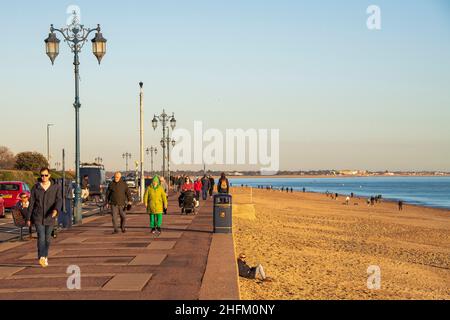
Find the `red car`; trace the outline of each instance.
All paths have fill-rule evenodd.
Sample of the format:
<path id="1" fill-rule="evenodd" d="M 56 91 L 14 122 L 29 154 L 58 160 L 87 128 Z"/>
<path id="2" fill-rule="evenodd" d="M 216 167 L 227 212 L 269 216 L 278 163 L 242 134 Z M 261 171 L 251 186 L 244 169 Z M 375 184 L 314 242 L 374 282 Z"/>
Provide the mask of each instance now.
<path id="1" fill-rule="evenodd" d="M 29 187 L 26 183 L 22 182 L 13 182 L 7 181 L 9 182 L 0 182 L 0 196 L 4 201 L 4 209 L 11 209 L 16 206 L 16 205 L 20 200 L 20 193 L 26 193 L 29 197 L 31 194 Z"/>
<path id="2" fill-rule="evenodd" d="M 4 218 L 5 217 L 5 213 L 4 202 L 3 198 L 0 195 L 0 218 Z"/>

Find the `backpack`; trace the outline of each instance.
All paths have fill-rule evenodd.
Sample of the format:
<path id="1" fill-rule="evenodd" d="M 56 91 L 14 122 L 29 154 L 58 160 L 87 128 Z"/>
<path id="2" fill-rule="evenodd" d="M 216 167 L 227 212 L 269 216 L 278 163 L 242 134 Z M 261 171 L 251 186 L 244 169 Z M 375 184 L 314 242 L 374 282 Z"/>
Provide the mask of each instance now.
<path id="1" fill-rule="evenodd" d="M 228 180 L 224 179 L 222 180 L 221 181 L 221 189 L 227 189 L 228 186 L 227 181 Z"/>

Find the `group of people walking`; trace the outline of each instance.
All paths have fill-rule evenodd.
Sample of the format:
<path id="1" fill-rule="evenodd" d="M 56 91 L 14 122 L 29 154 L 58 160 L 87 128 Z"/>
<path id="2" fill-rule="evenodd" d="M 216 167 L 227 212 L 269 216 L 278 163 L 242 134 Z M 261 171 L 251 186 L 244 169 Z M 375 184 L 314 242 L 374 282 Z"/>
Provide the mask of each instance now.
<path id="1" fill-rule="evenodd" d="M 35 226 L 37 233 L 37 257 L 41 266 L 45 268 L 49 266 L 48 256 L 53 232 L 57 218 L 62 212 L 64 201 L 60 184 L 52 178 L 49 168 L 41 168 L 39 181 L 32 188 L 30 197 L 25 193 L 20 195 L 20 200 L 16 207 L 22 215 L 31 233 L 31 225 Z M 105 198 L 107 208 L 111 210 L 113 234 L 126 233 L 126 211 L 130 211 L 133 203 L 133 199 L 127 183 L 123 180 L 120 172 L 116 172 L 113 179 L 108 187 Z M 162 230 L 163 215 L 167 213 L 169 187 L 163 177 L 154 176 L 150 185 L 146 190 L 143 199 L 146 211 L 149 215 L 149 224 L 152 234 L 161 234 Z M 194 181 L 187 176 L 171 177 L 175 191 L 182 193 L 190 190 L 195 192 L 199 201 L 201 196 L 205 200 L 213 195 L 216 184 L 214 178 L 205 175 L 202 179 L 198 178 Z M 218 182 L 217 189 L 218 193 L 229 193 L 230 183 L 223 173 Z"/>

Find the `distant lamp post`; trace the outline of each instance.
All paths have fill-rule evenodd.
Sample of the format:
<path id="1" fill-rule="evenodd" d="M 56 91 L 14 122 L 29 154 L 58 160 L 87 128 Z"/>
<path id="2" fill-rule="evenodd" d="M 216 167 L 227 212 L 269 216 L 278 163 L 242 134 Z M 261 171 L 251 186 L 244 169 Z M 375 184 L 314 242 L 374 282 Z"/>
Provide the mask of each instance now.
<path id="1" fill-rule="evenodd" d="M 152 146 L 152 147 L 146 149 L 147 155 L 150 155 L 151 157 L 151 173 L 153 176 L 154 172 L 154 156 L 155 154 L 156 156 L 158 151 L 156 146 Z"/>
<path id="2" fill-rule="evenodd" d="M 92 40 L 92 50 L 99 63 L 99 65 L 106 53 L 106 44 L 107 40 L 102 36 L 100 25 L 93 29 L 85 28 L 79 21 L 79 17 L 74 10 L 71 24 L 60 29 L 55 29 L 52 23 L 50 29 L 50 33 L 47 39 L 45 39 L 46 52 L 53 65 L 59 53 L 59 47 L 60 41 L 55 34 L 58 33 L 62 36 L 74 55 L 75 89 L 75 101 L 73 105 L 75 109 L 75 126 L 76 130 L 75 135 L 75 152 L 76 158 L 75 162 L 76 170 L 76 182 L 74 202 L 74 218 L 75 224 L 82 223 L 81 190 L 80 161 L 80 124 L 79 111 L 81 107 L 79 92 L 79 64 L 80 66 L 79 55 L 84 45 L 88 42 L 88 38 L 92 32 L 96 32 L 95 36 Z"/>
<path id="3" fill-rule="evenodd" d="M 128 173 L 129 169 L 128 171 L 129 165 L 128 167 L 128 162 L 131 158 L 133 156 L 129 153 L 127 152 L 125 153 L 121 156 L 125 159 L 126 163 L 126 174 L 128 174 Z"/>
<path id="4" fill-rule="evenodd" d="M 170 117 L 163 109 L 163 113 L 160 115 L 155 115 L 152 121 L 152 127 L 156 130 L 158 126 L 158 122 L 161 122 L 162 127 L 163 131 L 163 136 L 160 143 L 163 150 L 163 159 L 162 174 L 170 184 L 170 157 L 168 153 L 166 155 L 166 148 L 169 153 L 170 138 L 169 131 L 169 124 L 173 131 L 175 129 L 177 122 L 174 113 Z M 166 156 L 167 158 L 167 168 L 168 176 L 166 176 Z"/>
<path id="5" fill-rule="evenodd" d="M 47 159 L 49 166 L 50 164 L 50 159 L 51 161 L 50 152 L 50 128 L 55 125 L 53 124 L 47 124 Z"/>

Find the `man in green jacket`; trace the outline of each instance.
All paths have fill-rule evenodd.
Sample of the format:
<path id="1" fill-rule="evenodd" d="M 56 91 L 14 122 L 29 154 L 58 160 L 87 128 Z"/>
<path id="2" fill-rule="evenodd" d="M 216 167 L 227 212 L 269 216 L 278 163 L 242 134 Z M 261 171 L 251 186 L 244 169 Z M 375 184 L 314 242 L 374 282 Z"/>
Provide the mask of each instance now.
<path id="1" fill-rule="evenodd" d="M 152 184 L 148 187 L 144 196 L 144 203 L 150 216 L 150 226 L 152 234 L 161 233 L 162 218 L 164 210 L 166 210 L 168 206 L 167 196 L 161 184 L 159 176 L 155 176 L 153 179 Z"/>

